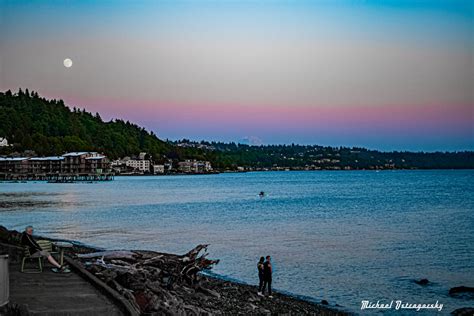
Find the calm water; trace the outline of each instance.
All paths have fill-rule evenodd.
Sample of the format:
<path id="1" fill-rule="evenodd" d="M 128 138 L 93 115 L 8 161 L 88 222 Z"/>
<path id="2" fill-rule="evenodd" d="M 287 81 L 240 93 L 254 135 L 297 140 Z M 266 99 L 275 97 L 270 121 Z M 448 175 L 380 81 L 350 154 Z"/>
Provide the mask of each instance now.
<path id="1" fill-rule="evenodd" d="M 353 311 L 360 310 L 360 300 L 406 300 L 413 303 L 433 303 L 437 300 L 445 305 L 444 314 L 456 308 L 474 305 L 472 299 L 451 298 L 446 294 L 451 286 L 474 285 L 474 171 L 447 171 L 273 172 L 195 176 L 143 177 L 119 177 L 113 182 L 90 184 L 0 183 L 0 224 L 20 230 L 27 224 L 33 224 L 38 234 L 81 241 L 88 244 L 109 248 L 145 249 L 183 253 L 200 243 L 210 243 L 210 257 L 222 259 L 213 272 L 250 283 L 256 282 L 256 260 L 262 255 L 272 254 L 275 269 L 274 288 L 320 300 L 324 299 Z M 435 284 L 422 288 L 412 281 L 420 278 L 427 278 Z M 268 195 L 262 199 L 256 195 L 264 190 Z"/>

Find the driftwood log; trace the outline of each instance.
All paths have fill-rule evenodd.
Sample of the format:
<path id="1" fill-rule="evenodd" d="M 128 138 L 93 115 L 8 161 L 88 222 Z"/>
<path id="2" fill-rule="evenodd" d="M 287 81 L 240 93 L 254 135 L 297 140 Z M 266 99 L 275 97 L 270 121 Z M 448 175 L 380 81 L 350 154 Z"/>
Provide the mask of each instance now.
<path id="1" fill-rule="evenodd" d="M 143 314 L 202 314 L 211 312 L 198 306 L 188 304 L 182 299 L 183 295 L 199 295 L 215 297 L 221 297 L 218 293 L 210 289 L 206 289 L 199 284 L 200 277 L 199 272 L 211 268 L 220 261 L 207 259 L 207 245 L 199 245 L 184 255 L 163 254 L 149 251 L 104 251 L 77 255 L 85 267 L 126 298 Z"/>

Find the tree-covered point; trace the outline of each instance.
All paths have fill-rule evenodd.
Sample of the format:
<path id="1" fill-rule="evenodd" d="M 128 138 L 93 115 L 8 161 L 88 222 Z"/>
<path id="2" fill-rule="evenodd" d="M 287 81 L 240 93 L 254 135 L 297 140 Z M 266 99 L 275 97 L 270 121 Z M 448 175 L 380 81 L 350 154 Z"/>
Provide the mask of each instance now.
<path id="1" fill-rule="evenodd" d="M 48 100 L 39 96 L 36 92 L 23 91 L 20 89 L 16 94 L 9 91 L 0 94 L 0 137 L 6 137 L 12 146 L 0 148 L 0 154 L 21 153 L 30 149 L 40 156 L 59 155 L 69 151 L 99 151 L 113 159 L 136 155 L 140 152 L 148 152 L 156 163 L 170 158 L 176 161 L 186 159 L 209 160 L 216 169 L 237 169 L 237 167 L 258 168 L 303 168 L 307 167 L 327 169 L 347 168 L 356 169 L 387 168 L 412 168 L 429 169 L 452 168 L 474 168 L 474 155 L 473 151 L 428 153 L 418 152 L 382 152 L 360 148 L 333 147 L 294 145 L 270 145 L 254 146 L 232 143 L 209 142 L 205 141 L 197 142 L 186 140 L 173 142 L 160 140 L 156 135 L 135 124 L 118 119 L 104 122 L 98 114 L 94 114 L 75 108 L 71 109 L 61 100 Z"/>
<path id="2" fill-rule="evenodd" d="M 9 149 L 19 152 L 26 150 L 34 150 L 39 156 L 61 154 L 68 151 L 97 151 L 105 153 L 112 158 L 135 155 L 142 150 L 156 156 L 172 152 L 173 146 L 159 139 L 153 134 L 138 126 L 127 121 L 119 120 L 104 122 L 98 114 L 94 115 L 84 110 L 72 109 L 66 106 L 62 100 L 48 100 L 39 96 L 36 92 L 22 91 L 21 89 L 13 95 L 10 90 L 0 94 L 0 137 L 6 137 L 13 146 Z"/>

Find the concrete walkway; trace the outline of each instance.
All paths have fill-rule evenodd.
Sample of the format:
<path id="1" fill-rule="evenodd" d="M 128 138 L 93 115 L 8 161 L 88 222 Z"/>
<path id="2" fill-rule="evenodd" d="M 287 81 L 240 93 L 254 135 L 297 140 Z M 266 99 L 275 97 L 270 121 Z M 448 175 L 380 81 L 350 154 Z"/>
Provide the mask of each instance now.
<path id="1" fill-rule="evenodd" d="M 105 296 L 80 276 L 73 272 L 68 274 L 63 274 L 53 273 L 49 265 L 46 266 L 42 273 L 36 274 L 29 274 L 21 273 L 18 265 L 14 264 L 10 264 L 10 302 L 16 304 L 26 306 L 31 315 L 96 315 L 123 315 L 119 308 Z"/>

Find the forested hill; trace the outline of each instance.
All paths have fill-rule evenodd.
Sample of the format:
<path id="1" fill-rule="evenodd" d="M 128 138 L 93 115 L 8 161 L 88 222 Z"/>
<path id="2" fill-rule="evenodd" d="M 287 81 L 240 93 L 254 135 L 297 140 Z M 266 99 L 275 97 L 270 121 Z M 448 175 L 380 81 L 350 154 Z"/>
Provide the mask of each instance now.
<path id="1" fill-rule="evenodd" d="M 280 168 L 307 169 L 375 169 L 410 168 L 429 169 L 474 168 L 474 155 L 473 151 L 434 153 L 412 152 L 383 152 L 361 148 L 333 147 L 293 145 L 276 145 L 252 146 L 233 143 L 201 142 L 194 142 L 187 140 L 172 142 L 162 141 L 158 137 L 135 124 L 121 120 L 104 122 L 98 114 L 94 115 L 84 110 L 71 109 L 64 104 L 62 100 L 48 100 L 33 92 L 19 90 L 14 94 L 9 91 L 0 94 L 0 137 L 6 137 L 12 146 L 0 148 L 0 155 L 22 154 L 29 149 L 39 156 L 58 155 L 68 151 L 96 151 L 104 153 L 112 159 L 128 156 L 136 156 L 140 152 L 148 152 L 156 163 L 170 158 L 176 161 L 186 159 L 209 160 L 216 169 L 236 169 L 241 166 L 247 169 L 276 169 Z"/>
<path id="2" fill-rule="evenodd" d="M 434 152 L 430 153 L 420 152 L 410 152 L 402 151 L 384 152 L 355 147 L 338 147 L 311 145 L 268 145 L 254 146 L 232 143 L 210 142 L 203 141 L 199 142 L 193 142 L 186 139 L 172 143 L 178 146 L 186 147 L 203 148 L 218 152 L 219 161 L 224 165 L 235 165 L 249 167 L 265 168 L 322 169 L 449 169 L 474 169 L 474 152 L 470 151 L 454 152 Z"/>
<path id="3" fill-rule="evenodd" d="M 62 100 L 47 100 L 39 96 L 36 92 L 20 91 L 14 94 L 9 91 L 0 94 L 0 137 L 6 137 L 13 146 L 9 149 L 18 152 L 29 150 L 35 151 L 37 155 L 55 155 L 70 151 L 97 151 L 102 152 L 113 158 L 136 155 L 140 152 L 146 152 L 157 158 L 163 155 L 169 155 L 177 158 L 183 152 L 176 152 L 176 147 L 159 139 L 153 134 L 138 126 L 127 121 L 119 120 L 104 122 L 98 114 L 94 115 L 84 110 L 71 109 L 64 104 Z"/>

